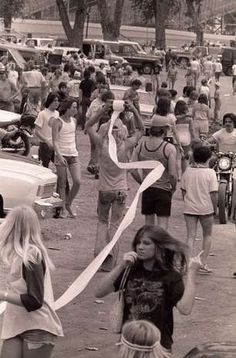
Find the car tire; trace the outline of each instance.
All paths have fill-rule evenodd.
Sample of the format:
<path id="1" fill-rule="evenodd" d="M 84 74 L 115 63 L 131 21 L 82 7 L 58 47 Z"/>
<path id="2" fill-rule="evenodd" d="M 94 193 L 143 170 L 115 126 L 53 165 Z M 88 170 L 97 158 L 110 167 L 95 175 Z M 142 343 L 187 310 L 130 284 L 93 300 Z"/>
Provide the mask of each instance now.
<path id="1" fill-rule="evenodd" d="M 152 73 L 153 68 L 152 64 L 148 63 L 143 64 L 143 68 L 142 66 L 143 72 L 144 74 L 149 75 Z"/>

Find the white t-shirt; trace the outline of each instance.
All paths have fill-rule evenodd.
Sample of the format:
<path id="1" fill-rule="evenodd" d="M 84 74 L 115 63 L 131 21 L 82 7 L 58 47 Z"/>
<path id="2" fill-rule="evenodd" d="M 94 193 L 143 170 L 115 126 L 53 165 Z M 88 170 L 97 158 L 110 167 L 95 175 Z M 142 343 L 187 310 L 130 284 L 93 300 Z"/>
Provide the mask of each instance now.
<path id="1" fill-rule="evenodd" d="M 214 64 L 214 68 L 215 72 L 222 72 L 222 64 L 219 62 L 215 62 Z"/>
<path id="2" fill-rule="evenodd" d="M 232 152 L 236 153 L 236 129 L 234 129 L 231 133 L 227 132 L 225 128 L 223 128 L 216 132 L 212 135 L 218 144 L 219 148 L 219 151 L 224 152 Z"/>
<path id="3" fill-rule="evenodd" d="M 232 72 L 233 76 L 236 76 L 236 65 L 235 63 L 232 67 Z"/>
<path id="4" fill-rule="evenodd" d="M 37 118 L 36 117 L 35 125 L 40 128 L 40 133 L 44 136 L 51 142 L 52 142 L 52 122 L 53 118 L 58 118 L 59 116 L 59 112 L 55 110 L 56 111 L 51 111 L 47 108 L 43 109 L 45 110 L 40 111 Z"/>
<path id="5" fill-rule="evenodd" d="M 191 70 L 194 71 L 199 72 L 200 70 L 200 65 L 198 61 L 197 60 L 193 60 L 193 62 L 192 60 L 190 64 L 191 66 Z"/>
<path id="6" fill-rule="evenodd" d="M 181 184 L 181 189 L 185 190 L 186 192 L 184 199 L 184 214 L 202 215 L 213 214 L 214 210 L 211 198 L 210 193 L 218 191 L 218 184 L 216 174 L 214 170 L 210 168 L 206 167 L 188 167 L 184 173 L 182 177 Z"/>

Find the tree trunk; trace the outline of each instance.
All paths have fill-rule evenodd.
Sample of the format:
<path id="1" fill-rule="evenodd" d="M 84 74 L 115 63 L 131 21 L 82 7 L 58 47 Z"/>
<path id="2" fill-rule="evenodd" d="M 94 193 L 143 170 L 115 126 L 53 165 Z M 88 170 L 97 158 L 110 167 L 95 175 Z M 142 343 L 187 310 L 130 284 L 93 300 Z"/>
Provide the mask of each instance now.
<path id="1" fill-rule="evenodd" d="M 166 47 L 166 43 L 165 28 L 165 20 L 164 22 L 160 13 L 156 13 L 155 20 L 155 44 L 156 48 L 163 49 L 167 48 Z"/>
<path id="2" fill-rule="evenodd" d="M 204 29 L 200 21 L 201 14 L 201 10 L 202 0 L 198 1 L 199 2 L 192 0 L 186 0 L 187 7 L 188 11 L 187 10 L 187 15 L 192 19 L 194 27 L 194 30 L 196 34 L 196 44 L 200 46 L 203 45 L 204 39 Z"/>
<path id="3" fill-rule="evenodd" d="M 66 35 L 69 41 L 70 46 L 82 48 L 83 38 L 83 34 L 84 26 L 87 14 L 87 1 L 85 0 L 79 0 L 78 3 L 75 16 L 74 27 L 71 26 L 68 16 L 67 9 L 63 0 L 56 0 L 56 1 L 58 8 L 61 21 Z"/>
<path id="4" fill-rule="evenodd" d="M 154 0 L 153 2 L 153 6 L 155 6 L 155 45 L 157 48 L 164 49 L 166 48 L 166 44 L 165 27 L 165 22 L 167 18 L 168 14 L 168 8 L 164 7 L 162 3 L 158 0 Z"/>
<path id="5" fill-rule="evenodd" d="M 124 2 L 124 0 L 116 0 L 115 8 L 114 13 L 113 20 L 111 14 L 109 14 L 109 9 L 107 5 L 107 1 L 105 0 L 98 0 L 98 9 L 100 13 L 101 20 L 101 24 L 103 35 L 104 40 L 113 40 L 115 41 L 119 39 L 120 34 L 120 30 L 122 18 L 122 13 Z"/>
<path id="6" fill-rule="evenodd" d="M 11 27 L 12 23 L 12 15 L 8 13 L 4 15 L 4 29 L 6 32 L 10 32 Z"/>
<path id="7" fill-rule="evenodd" d="M 203 46 L 204 42 L 204 33 L 202 29 L 203 28 L 199 28 L 195 30 L 196 34 L 196 45 L 201 46 Z"/>

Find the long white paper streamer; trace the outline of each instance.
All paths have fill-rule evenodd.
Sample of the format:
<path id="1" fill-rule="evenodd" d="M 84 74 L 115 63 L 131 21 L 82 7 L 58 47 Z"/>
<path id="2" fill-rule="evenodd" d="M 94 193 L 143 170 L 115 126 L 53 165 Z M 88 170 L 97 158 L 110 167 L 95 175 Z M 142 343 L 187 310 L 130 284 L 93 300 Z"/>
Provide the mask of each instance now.
<path id="1" fill-rule="evenodd" d="M 165 168 L 159 161 L 149 161 L 125 163 L 119 162 L 117 156 L 117 148 L 115 140 L 112 134 L 112 129 L 115 121 L 119 115 L 119 114 L 124 108 L 124 101 L 114 101 L 113 106 L 114 111 L 111 120 L 111 122 L 108 133 L 109 141 L 109 153 L 111 158 L 117 166 L 123 169 L 153 169 L 146 177 L 140 186 L 131 205 L 112 239 L 99 254 L 87 267 L 69 287 L 59 299 L 55 303 L 55 309 L 58 310 L 70 302 L 84 290 L 110 252 L 117 242 L 125 229 L 131 224 L 135 217 L 139 196 L 145 190 L 161 177 Z M 4 312 L 6 304 L 5 302 L 0 304 L 0 314 Z"/>

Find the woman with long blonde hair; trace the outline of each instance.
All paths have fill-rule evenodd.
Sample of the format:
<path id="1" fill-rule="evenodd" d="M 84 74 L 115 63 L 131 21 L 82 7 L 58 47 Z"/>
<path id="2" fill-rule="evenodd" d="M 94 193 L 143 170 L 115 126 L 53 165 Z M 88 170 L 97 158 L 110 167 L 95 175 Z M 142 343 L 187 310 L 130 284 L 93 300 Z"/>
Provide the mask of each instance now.
<path id="1" fill-rule="evenodd" d="M 40 226 L 37 216 L 33 209 L 27 206 L 20 206 L 14 208 L 7 216 L 0 227 L 0 255 L 3 262 L 9 267 L 9 271 L 7 279 L 7 289 L 4 291 L 0 290 L 0 300 L 6 301 L 7 305 L 4 313 L 1 336 L 3 342 L 1 358 L 40 358 L 38 357 L 50 358 L 57 336 L 63 336 L 63 333 L 60 321 L 55 312 L 54 305 L 54 300 L 50 274 L 50 269 L 54 268 L 53 264 L 42 241 Z"/>

